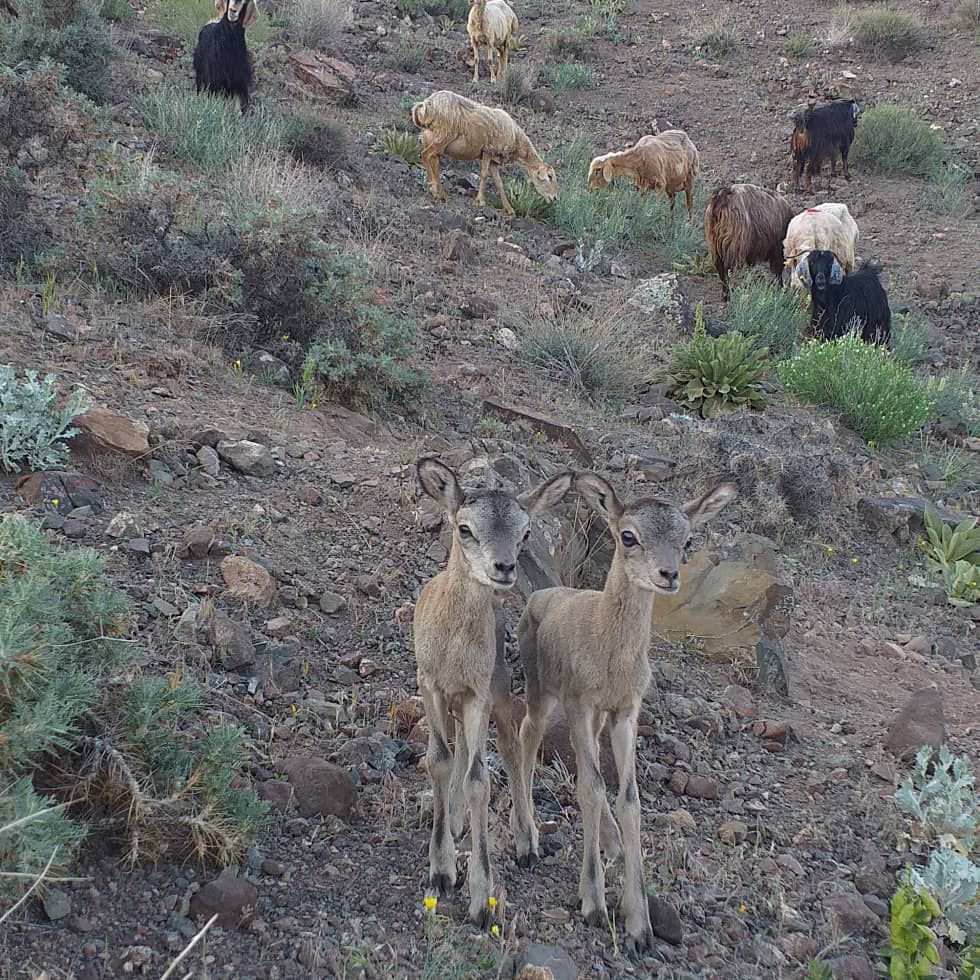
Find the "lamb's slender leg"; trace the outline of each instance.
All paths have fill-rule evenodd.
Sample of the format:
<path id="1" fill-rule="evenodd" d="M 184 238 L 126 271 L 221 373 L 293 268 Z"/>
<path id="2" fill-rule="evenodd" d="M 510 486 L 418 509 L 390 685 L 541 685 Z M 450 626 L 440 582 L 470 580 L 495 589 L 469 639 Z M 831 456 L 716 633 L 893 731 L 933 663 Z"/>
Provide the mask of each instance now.
<path id="1" fill-rule="evenodd" d="M 479 66 L 480 62 L 479 49 L 476 41 L 471 41 L 471 45 L 474 59 L 474 71 L 472 81 L 475 83 L 479 81 Z"/>
<path id="2" fill-rule="evenodd" d="M 423 146 L 420 156 L 420 161 L 427 175 L 429 193 L 438 200 L 445 201 L 446 195 L 440 181 L 439 162 L 440 155 L 444 146 L 435 141 L 428 141 L 429 133 L 423 133 Z"/>
<path id="3" fill-rule="evenodd" d="M 502 207 L 505 213 L 510 214 L 516 214 L 506 195 L 503 182 L 499 172 L 499 168 L 495 166 L 491 166 L 491 171 Z"/>
<path id="4" fill-rule="evenodd" d="M 565 705 L 571 724 L 571 737 L 575 753 L 577 770 L 577 794 L 582 816 L 583 834 L 583 862 L 580 878 L 579 893 L 582 903 L 582 915 L 592 925 L 605 928 L 607 924 L 604 871 L 600 855 L 600 827 L 603 807 L 601 799 L 606 790 L 599 766 L 596 733 L 596 718 L 594 712 L 581 706 Z"/>
<path id="5" fill-rule="evenodd" d="M 485 750 L 490 712 L 490 700 L 472 696 L 463 706 L 463 727 L 468 748 L 468 764 L 466 778 L 466 795 L 469 806 L 472 843 L 468 872 L 469 914 L 471 921 L 483 929 L 489 924 L 490 915 L 487 901 L 493 885 L 489 854 L 488 825 L 488 808 L 490 796 L 490 783 L 485 761 Z"/>
<path id="6" fill-rule="evenodd" d="M 509 42 L 505 41 L 502 47 L 498 49 L 498 57 L 500 60 L 497 73 L 501 75 L 506 72 L 508 66 L 509 52 Z"/>
<path id="7" fill-rule="evenodd" d="M 466 809 L 465 800 L 465 778 L 468 762 L 468 753 L 464 730 L 462 725 L 458 720 L 455 725 L 455 743 L 453 749 L 453 766 L 450 784 L 450 828 L 453 839 L 458 841 L 463 836 Z"/>
<path id="8" fill-rule="evenodd" d="M 622 835 L 610 807 L 607 793 L 603 791 L 601 798 L 603 807 L 601 816 L 599 836 L 601 849 L 607 861 L 615 861 L 620 857 L 623 851 Z M 601 763 L 601 738 L 605 719 L 602 715 L 596 726 L 596 753 Z"/>
<path id="9" fill-rule="evenodd" d="M 488 40 L 487 47 L 487 51 L 486 56 L 489 67 L 490 81 L 493 85 L 496 81 L 499 67 L 495 61 L 495 50 L 492 44 Z"/>
<path id="10" fill-rule="evenodd" d="M 693 215 L 693 202 L 692 187 L 690 183 L 685 186 L 685 201 L 689 224 L 692 221 Z"/>
<path id="11" fill-rule="evenodd" d="M 667 193 L 667 197 L 669 198 L 669 216 L 672 225 L 674 221 L 675 193 Z"/>
<path id="12" fill-rule="evenodd" d="M 485 206 L 485 186 L 487 178 L 491 168 L 491 161 L 489 156 L 485 155 L 480 158 L 480 173 L 476 200 L 479 205 Z"/>
<path id="13" fill-rule="evenodd" d="M 715 267 L 718 275 L 721 282 L 724 302 L 727 302 L 730 297 L 730 289 L 728 277 L 728 271 L 725 266 L 720 257 L 716 260 Z"/>
<path id="14" fill-rule="evenodd" d="M 512 827 L 514 834 L 518 866 L 526 868 L 532 868 L 539 859 L 538 831 L 533 804 L 533 784 L 537 755 L 543 738 L 547 730 L 548 719 L 556 703 L 555 698 L 548 696 L 535 697 L 529 687 L 527 712 L 520 727 L 520 773 L 513 795 Z"/>
<path id="15" fill-rule="evenodd" d="M 450 783 L 452 763 L 448 745 L 447 730 L 448 714 L 444 698 L 436 691 L 420 685 L 429 727 L 429 738 L 426 756 L 426 764 L 433 792 L 433 826 L 429 851 L 430 870 L 429 874 L 430 886 L 442 895 L 449 895 L 455 887 L 456 873 L 455 847 L 450 826 Z"/>
<path id="16" fill-rule="evenodd" d="M 640 832 L 641 812 L 635 768 L 637 722 L 639 707 L 638 703 L 630 711 L 621 713 L 612 720 L 611 739 L 618 772 L 620 785 L 616 803 L 616 811 L 623 837 L 624 859 L 624 880 L 622 906 L 628 936 L 627 947 L 631 952 L 637 953 L 653 946 L 653 937 L 644 882 Z"/>

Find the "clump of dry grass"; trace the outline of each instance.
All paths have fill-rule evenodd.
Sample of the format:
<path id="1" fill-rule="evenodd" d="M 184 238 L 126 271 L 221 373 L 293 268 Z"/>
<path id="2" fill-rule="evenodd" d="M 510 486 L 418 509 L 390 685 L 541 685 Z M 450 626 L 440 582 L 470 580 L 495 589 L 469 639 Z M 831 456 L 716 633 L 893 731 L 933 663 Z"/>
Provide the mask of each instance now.
<path id="1" fill-rule="evenodd" d="M 333 196 L 333 186 L 322 171 L 302 163 L 287 153 L 256 145 L 247 150 L 241 161 L 242 165 L 235 180 L 229 181 L 225 188 L 225 199 L 232 215 L 239 216 L 252 209 L 274 203 L 287 210 L 326 209 Z"/>
<path id="2" fill-rule="evenodd" d="M 291 38 L 306 46 L 327 50 L 335 50 L 345 28 L 352 23 L 353 17 L 350 0 L 289 0 L 281 9 L 281 16 Z"/>
<path id="3" fill-rule="evenodd" d="M 915 15 L 882 3 L 859 10 L 852 9 L 845 4 L 835 8 L 829 41 L 835 44 L 845 43 L 851 39 L 858 48 L 895 59 L 905 58 L 919 43 L 920 23 Z"/>

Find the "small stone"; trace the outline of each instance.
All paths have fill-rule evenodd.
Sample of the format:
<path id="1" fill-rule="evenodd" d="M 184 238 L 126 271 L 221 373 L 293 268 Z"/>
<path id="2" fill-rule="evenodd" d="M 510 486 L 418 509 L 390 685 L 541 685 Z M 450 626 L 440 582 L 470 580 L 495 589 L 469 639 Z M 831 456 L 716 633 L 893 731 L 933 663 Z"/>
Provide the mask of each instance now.
<path id="1" fill-rule="evenodd" d="M 866 955 L 859 953 L 833 958 L 828 961 L 828 965 L 835 980 L 875 980 L 876 975 L 871 962 Z"/>
<path id="2" fill-rule="evenodd" d="M 721 701 L 730 707 L 739 718 L 750 718 L 755 712 L 754 700 L 751 691 L 744 687 L 732 684 L 727 686 L 721 695 Z"/>
<path id="3" fill-rule="evenodd" d="M 806 871 L 798 860 L 790 854 L 784 854 L 776 859 L 777 863 L 782 867 L 798 877 L 805 877 Z"/>
<path id="4" fill-rule="evenodd" d="M 870 910 L 856 891 L 844 891 L 832 895 L 823 901 L 823 908 L 829 918 L 836 923 L 841 933 L 864 934 L 878 932 L 880 925 L 877 916 Z"/>
<path id="5" fill-rule="evenodd" d="M 273 859 L 265 858 L 261 864 L 261 869 L 262 873 L 273 877 L 282 877 L 286 872 L 285 866 L 279 862 Z"/>
<path id="6" fill-rule="evenodd" d="M 273 475 L 276 471 L 276 463 L 269 448 L 259 443 L 247 440 L 227 441 L 218 442 L 216 449 L 218 456 L 238 471 L 246 475 L 261 477 L 267 477 Z"/>
<path id="7" fill-rule="evenodd" d="M 685 795 L 702 799 L 717 799 L 721 795 L 719 784 L 715 779 L 698 775 L 691 775 L 687 782 L 684 792 Z"/>
<path id="8" fill-rule="evenodd" d="M 259 798 L 269 803 L 270 807 L 282 813 L 287 811 L 294 795 L 292 788 L 289 783 L 279 780 L 265 780 L 256 785 L 255 790 Z"/>
<path id="9" fill-rule="evenodd" d="M 216 537 L 213 528 L 206 525 L 194 525 L 186 530 L 178 547 L 177 556 L 183 559 L 203 559 L 207 557 Z"/>
<path id="10" fill-rule="evenodd" d="M 79 539 L 84 537 L 87 529 L 85 522 L 80 520 L 68 519 L 63 522 L 61 529 L 62 533 L 68 538 L 73 539 Z"/>
<path id="11" fill-rule="evenodd" d="M 921 746 L 930 746 L 937 750 L 945 741 L 945 721 L 942 697 L 936 688 L 927 688 L 914 693 L 889 726 L 885 743 L 886 747 L 892 754 L 901 759 L 911 758 Z"/>
<path id="12" fill-rule="evenodd" d="M 216 451 L 210 445 L 203 445 L 195 454 L 197 460 L 204 473 L 214 478 L 218 477 L 220 473 L 220 459 Z"/>
<path id="13" fill-rule="evenodd" d="M 167 618 L 173 618 L 180 615 L 180 610 L 173 604 L 161 598 L 155 598 L 151 604 L 152 609 L 155 615 Z"/>
<path id="14" fill-rule="evenodd" d="M 257 900 L 257 892 L 254 886 L 246 880 L 229 874 L 224 874 L 206 884 L 191 898 L 190 913 L 199 923 L 210 919 L 213 914 L 218 914 L 217 924 L 226 929 L 236 929 L 249 924 L 254 917 Z"/>
<path id="15" fill-rule="evenodd" d="M 671 776 L 668 782 L 668 786 L 676 795 L 684 795 L 689 778 L 689 774 L 680 770 L 676 770 Z"/>
<path id="16" fill-rule="evenodd" d="M 293 622 L 290 616 L 284 615 L 268 620 L 265 625 L 264 631 L 267 635 L 278 638 L 287 635 L 291 630 L 293 626 Z"/>
<path id="17" fill-rule="evenodd" d="M 516 351 L 520 345 L 519 339 L 512 329 L 505 327 L 501 327 L 494 334 L 496 340 L 507 350 L 512 351 Z"/>
<path id="18" fill-rule="evenodd" d="M 129 553 L 144 556 L 150 556 L 150 545 L 148 539 L 142 537 L 138 538 L 132 538 L 124 542 L 122 546 L 123 550 Z"/>
<path id="19" fill-rule="evenodd" d="M 518 957 L 516 974 L 530 967 L 545 969 L 550 972 L 554 980 L 577 980 L 579 974 L 574 962 L 567 952 L 558 946 L 532 942 L 524 945 Z M 542 977 L 539 972 L 536 977 Z"/>
<path id="20" fill-rule="evenodd" d="M 683 940 L 683 929 L 681 919 L 675 908 L 667 901 L 656 896 L 648 896 L 648 905 L 651 923 L 654 933 L 657 937 L 674 946 L 680 946 Z"/>
<path id="21" fill-rule="evenodd" d="M 355 579 L 354 583 L 357 590 L 366 596 L 373 598 L 381 596 L 381 587 L 376 576 L 370 575 L 358 575 Z"/>
<path id="22" fill-rule="evenodd" d="M 235 598 L 240 598 L 253 601 L 263 608 L 269 607 L 275 597 L 275 586 L 269 572 L 259 564 L 243 557 L 229 556 L 221 561 L 220 569 L 222 577 L 227 587 L 227 596 Z"/>
<path id="23" fill-rule="evenodd" d="M 336 593 L 326 592 L 320 597 L 319 606 L 322 611 L 329 615 L 335 615 L 343 611 L 347 608 L 347 600 L 342 596 Z"/>
<path id="24" fill-rule="evenodd" d="M 346 820 L 351 814 L 357 799 L 356 789 L 347 771 L 339 766 L 313 757 L 288 759 L 283 765 L 283 770 L 287 775 L 294 790 L 300 813 L 305 817 L 334 815 Z"/>
<path id="25" fill-rule="evenodd" d="M 123 537 L 127 534 L 133 533 L 137 527 L 136 519 L 129 512 L 117 512 L 110 520 L 106 527 L 105 532 L 108 537 L 118 539 Z"/>
<path id="26" fill-rule="evenodd" d="M 149 428 L 145 423 L 132 420 L 101 406 L 95 405 L 87 411 L 74 417 L 71 424 L 80 431 L 74 438 L 73 443 L 79 447 L 88 447 L 116 452 L 137 457 L 143 457 L 149 454 Z"/>
<path id="27" fill-rule="evenodd" d="M 733 844 L 743 841 L 748 831 L 747 825 L 740 821 L 727 821 L 719 826 L 717 833 L 718 838 L 724 843 Z"/>
<path id="28" fill-rule="evenodd" d="M 71 912 L 71 900 L 67 893 L 57 888 L 48 888 L 42 898 L 42 903 L 45 913 L 49 920 L 53 922 L 66 918 Z"/>
<path id="29" fill-rule="evenodd" d="M 215 610 L 209 622 L 209 639 L 223 667 L 228 670 L 235 670 L 255 662 L 256 656 L 248 627 L 233 620 L 221 610 Z"/>
<path id="30" fill-rule="evenodd" d="M 670 824 L 684 830 L 695 831 L 697 826 L 696 822 L 692 814 L 686 808 L 678 808 L 667 815 L 667 819 Z"/>

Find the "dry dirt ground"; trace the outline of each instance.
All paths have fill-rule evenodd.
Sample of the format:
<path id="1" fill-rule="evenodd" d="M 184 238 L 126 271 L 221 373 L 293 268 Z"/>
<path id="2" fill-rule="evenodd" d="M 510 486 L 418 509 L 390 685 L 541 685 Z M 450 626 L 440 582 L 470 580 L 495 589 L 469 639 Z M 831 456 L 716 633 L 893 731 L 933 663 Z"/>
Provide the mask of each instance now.
<path id="1" fill-rule="evenodd" d="M 512 401 L 575 425 L 597 465 L 625 490 L 640 485 L 622 455 L 666 457 L 682 465 L 658 490 L 678 499 L 694 490 L 714 463 L 687 457 L 683 425 L 633 422 L 594 408 L 515 358 L 496 338 L 563 294 L 565 275 L 541 268 L 563 239 L 551 227 L 477 208 L 456 184 L 447 207 L 431 210 L 408 166 L 366 153 L 380 127 L 400 116 L 400 94 L 446 87 L 470 93 L 462 30 L 400 23 L 387 3 L 359 2 L 345 55 L 358 71 L 359 105 L 335 111 L 351 135 L 354 181 L 328 178 L 339 241 L 366 248 L 385 297 L 424 324 L 413 355 L 431 382 L 412 412 L 371 419 L 331 405 L 298 409 L 289 391 L 234 371 L 193 309 L 180 303 L 121 303 L 68 284 L 53 306 L 80 329 L 75 343 L 39 331 L 37 291 L 28 285 L 0 284 L 0 350 L 14 366 L 54 372 L 62 385 L 84 384 L 99 402 L 150 425 L 159 459 L 178 475 L 199 430 L 211 426 L 282 449 L 277 475 L 251 479 L 224 468 L 215 485 L 180 488 L 149 480 L 146 467 L 103 455 L 74 458 L 73 466 L 99 480 L 107 509 L 87 520 L 80 541 L 106 552 L 112 578 L 135 602 L 144 671 L 185 672 L 207 688 L 210 711 L 237 717 L 251 739 L 250 781 L 281 803 L 239 869 L 258 889 L 254 920 L 238 929 L 213 929 L 174 975 L 201 977 L 491 977 L 513 947 L 530 940 L 563 947 L 582 977 L 802 978 L 809 956 L 833 961 L 836 978 L 869 978 L 900 856 L 892 790 L 903 770 L 883 750 L 886 725 L 913 692 L 935 685 L 943 701 L 949 745 L 977 759 L 979 722 L 976 619 L 907 580 L 921 566 L 912 547 L 871 531 L 852 506 L 858 494 L 923 492 L 920 443 L 889 454 L 871 453 L 835 420 L 777 398 L 763 417 L 734 423 L 791 456 L 795 439 L 820 439 L 848 463 L 847 485 L 817 530 L 774 535 L 795 587 L 796 609 L 784 644 L 790 695 L 755 691 L 750 708 L 735 685 L 752 687 L 751 662 L 708 660 L 695 643 L 654 645 L 655 683 L 646 701 L 640 755 L 645 863 L 650 888 L 679 912 L 684 937 L 636 963 L 624 957 L 616 931 L 587 928 L 577 915 L 579 820 L 573 781 L 560 759 L 542 769 L 537 792 L 538 819 L 551 821 L 547 861 L 532 873 L 515 866 L 507 823 L 509 796 L 495 758 L 491 829 L 502 936 L 479 936 L 465 922 L 465 900 L 442 902 L 433 921 L 422 912 L 429 821 L 419 739 L 390 712 L 416 693 L 409 626 L 398 615 L 444 558 L 437 531 L 424 531 L 409 464 L 422 452 L 508 459 L 535 474 L 577 461 L 533 426 L 480 427 L 484 397 Z M 729 3 L 740 46 L 718 62 L 693 47 L 714 6 L 634 0 L 620 21 L 627 40 L 597 40 L 592 58 L 597 85 L 557 96 L 556 114 L 518 113 L 543 155 L 580 133 L 601 153 L 647 133 L 652 122 L 686 129 L 701 148 L 705 187 L 727 178 L 772 185 L 786 178 L 786 112 L 809 94 L 906 101 L 937 124 L 972 169 L 976 166 L 977 46 L 948 27 L 948 4 L 911 4 L 925 20 L 925 45 L 898 65 L 817 44 L 806 61 L 781 61 L 782 34 L 826 35 L 832 8 L 769 1 Z M 197 866 L 124 869 L 112 841 L 97 839 L 80 855 L 69 917 L 53 923 L 34 905 L 0 934 L 0 977 L 160 976 L 198 927 L 187 918 L 187 900 L 216 870 Z M 874 179 L 856 169 L 851 183 L 817 184 L 819 198 L 846 200 L 861 226 L 861 252 L 885 262 L 893 296 L 924 311 L 932 323 L 928 355 L 934 365 L 978 364 L 976 186 L 965 218 L 931 212 L 921 182 Z M 226 672 L 199 647 L 177 644 L 167 603 L 179 612 L 208 593 L 268 643 L 258 664 Z M 230 549 L 260 560 L 274 573 L 280 593 L 271 611 L 225 601 L 216 563 L 175 557 L 186 531 L 207 523 Z M 357 779 L 357 805 L 348 819 L 303 816 L 277 791 L 285 764 L 310 756 L 338 761 Z M 127 101 L 149 69 L 189 85 L 189 56 L 170 63 L 129 55 L 116 65 L 114 116 L 130 142 L 145 138 Z M 574 281 L 585 308 L 621 303 L 638 279 L 670 267 L 655 255 L 617 254 L 623 277 L 579 274 Z M 516 60 L 537 59 L 544 27 L 576 20 L 585 4 L 538 4 L 521 12 L 528 50 Z M 474 252 L 463 262 L 445 260 L 431 223 L 449 212 L 460 220 Z M 280 55 L 260 51 L 258 102 L 289 104 Z M 383 51 L 404 38 L 425 44 L 426 66 L 412 77 L 384 67 Z M 152 554 L 130 553 L 104 531 L 120 510 L 133 514 Z M 707 534 L 713 543 L 728 541 L 754 524 L 749 506 L 735 506 Z M 721 314 L 720 288 L 714 278 L 684 276 L 683 291 Z M 699 774 L 714 784 L 714 799 L 679 795 L 668 787 L 676 772 Z M 976 474 L 958 491 L 931 490 L 953 510 L 977 513 Z M 752 729 L 759 719 L 789 726 L 785 745 L 764 747 Z M 645 335 L 658 353 L 677 337 L 674 328 L 648 322 Z M 11 478 L 1 479 L 0 507 L 23 511 Z M 330 616 L 318 606 L 324 592 L 343 596 L 347 607 Z M 267 635 L 269 618 L 287 615 L 286 637 Z M 620 878 L 608 877 L 612 909 Z M 511 627 L 521 606 L 509 601 Z"/>

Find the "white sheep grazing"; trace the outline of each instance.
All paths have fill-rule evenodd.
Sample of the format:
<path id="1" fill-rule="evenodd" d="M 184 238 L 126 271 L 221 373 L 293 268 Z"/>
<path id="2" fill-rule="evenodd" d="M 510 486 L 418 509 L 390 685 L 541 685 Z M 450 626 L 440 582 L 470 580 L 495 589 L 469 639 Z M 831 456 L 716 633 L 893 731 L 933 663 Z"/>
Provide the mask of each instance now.
<path id="1" fill-rule="evenodd" d="M 442 90 L 413 105 L 411 111 L 413 123 L 421 130 L 422 149 L 421 162 L 427 174 L 429 192 L 439 200 L 447 200 L 439 177 L 439 157 L 443 155 L 458 160 L 480 160 L 480 175 L 477 197 L 477 204 L 485 205 L 485 185 L 488 174 L 492 174 L 503 209 L 508 214 L 515 213 L 507 198 L 498 169 L 500 165 L 518 163 L 524 168 L 536 190 L 547 200 L 552 201 L 557 193 L 556 172 L 540 158 L 529 138 L 505 110 L 485 106 L 450 91 Z"/>
<path id="2" fill-rule="evenodd" d="M 700 165 L 698 150 L 684 131 L 669 130 L 657 135 L 644 136 L 635 144 L 623 150 L 596 157 L 591 161 L 587 179 L 588 189 L 594 190 L 610 183 L 616 176 L 629 178 L 641 193 L 648 190 L 661 191 L 669 197 L 671 219 L 674 211 L 674 194 L 684 190 L 688 220 L 692 218 L 692 186 Z"/>
<path id="3" fill-rule="evenodd" d="M 801 212 L 790 221 L 783 243 L 784 265 L 789 274 L 791 285 L 800 291 L 805 288 L 796 271 L 799 261 L 811 251 L 826 250 L 835 254 L 847 274 L 854 269 L 857 244 L 859 233 L 857 225 L 845 204 L 828 202 Z"/>
<path id="4" fill-rule="evenodd" d="M 472 0 L 466 27 L 473 53 L 474 61 L 473 81 L 478 82 L 480 60 L 479 49 L 481 45 L 486 47 L 488 68 L 491 84 L 506 70 L 508 61 L 508 49 L 510 37 L 516 34 L 518 27 L 518 20 L 513 10 L 505 0 Z M 495 68 L 495 53 L 497 63 Z"/>

